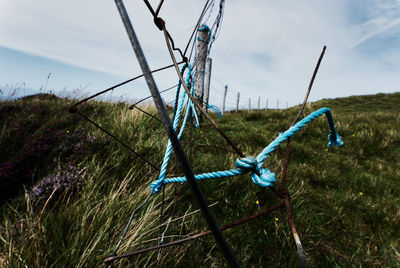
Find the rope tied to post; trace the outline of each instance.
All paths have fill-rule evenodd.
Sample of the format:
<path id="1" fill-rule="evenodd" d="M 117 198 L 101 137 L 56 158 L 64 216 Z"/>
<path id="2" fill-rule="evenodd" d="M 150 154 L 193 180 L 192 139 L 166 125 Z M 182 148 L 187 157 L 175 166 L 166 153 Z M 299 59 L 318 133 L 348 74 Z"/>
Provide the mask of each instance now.
<path id="1" fill-rule="evenodd" d="M 326 115 L 330 131 L 328 138 L 328 146 L 339 146 L 343 145 L 341 138 L 337 133 L 334 124 L 331 112 L 329 108 L 324 107 L 312 113 L 298 122 L 283 133 L 280 133 L 277 138 L 262 150 L 256 158 L 249 156 L 244 158 L 236 159 L 235 166 L 236 164 L 236 169 L 220 171 L 198 174 L 194 176 L 196 180 L 211 179 L 230 177 L 242 175 L 251 172 L 250 176 L 253 182 L 254 183 L 262 187 L 272 187 L 274 182 L 276 181 L 275 175 L 268 169 L 263 167 L 264 162 L 270 153 L 274 151 L 278 146 L 290 137 L 313 120 L 324 114 Z M 187 181 L 186 177 L 175 177 L 171 178 L 165 178 L 159 179 L 150 184 L 151 193 L 158 193 L 164 184 L 173 183 L 183 183 Z"/>

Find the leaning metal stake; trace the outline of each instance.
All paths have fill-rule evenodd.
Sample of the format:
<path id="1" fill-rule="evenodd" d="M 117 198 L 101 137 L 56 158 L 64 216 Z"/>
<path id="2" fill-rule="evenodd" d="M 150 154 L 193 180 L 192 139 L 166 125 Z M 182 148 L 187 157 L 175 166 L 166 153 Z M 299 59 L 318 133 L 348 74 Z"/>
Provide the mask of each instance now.
<path id="1" fill-rule="evenodd" d="M 163 103 L 143 52 L 128 15 L 122 0 L 115 0 L 119 12 L 134 50 L 139 63 L 145 76 L 145 78 L 165 128 L 170 139 L 175 152 L 178 159 L 181 164 L 183 171 L 198 202 L 204 216 L 214 236 L 216 241 L 223 253 L 228 263 L 232 267 L 240 267 L 231 249 L 225 240 L 216 222 L 209 209 L 201 190 L 195 181 L 193 172 L 191 168 L 171 123 L 168 113 L 164 107 Z"/>

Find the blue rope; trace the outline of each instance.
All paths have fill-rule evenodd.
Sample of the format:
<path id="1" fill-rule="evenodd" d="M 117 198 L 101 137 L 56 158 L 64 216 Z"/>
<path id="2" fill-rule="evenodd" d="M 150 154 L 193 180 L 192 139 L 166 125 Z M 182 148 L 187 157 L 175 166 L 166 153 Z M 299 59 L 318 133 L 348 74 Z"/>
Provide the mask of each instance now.
<path id="1" fill-rule="evenodd" d="M 210 26 L 208 26 L 205 24 L 201 25 L 201 27 L 197 30 L 199 31 L 203 31 L 210 32 L 211 31 L 209 27 Z"/>
<path id="2" fill-rule="evenodd" d="M 160 191 L 165 179 L 168 164 L 172 150 L 172 144 L 169 139 L 168 142 L 165 153 L 162 165 L 161 166 L 159 177 L 156 181 L 151 184 L 156 183 L 157 187 L 156 188 L 156 192 Z M 175 101 L 173 116 L 172 121 L 173 119 L 173 128 L 175 132 L 177 129 L 178 125 L 182 112 L 186 96 L 186 91 L 183 91 L 182 95 L 179 102 Z M 178 139 L 180 139 L 182 135 L 186 125 L 188 117 L 192 113 L 196 120 L 196 127 L 200 126 L 199 125 L 198 117 L 194 107 L 194 104 L 190 98 L 188 104 L 181 127 L 178 135 Z M 191 93 L 194 97 L 194 82 L 191 76 L 192 69 L 190 64 L 186 63 L 181 70 L 182 75 L 187 67 L 188 71 L 187 77 L 185 82 L 187 87 L 191 88 Z M 176 100 L 179 100 L 179 95 L 181 84 L 179 80 L 177 89 Z M 192 80 L 192 83 L 189 82 Z"/>
<path id="3" fill-rule="evenodd" d="M 223 116 L 219 108 L 215 105 L 207 104 L 207 108 L 214 112 L 218 114 L 219 118 L 223 118 L 221 117 Z"/>
<path id="4" fill-rule="evenodd" d="M 268 169 L 262 167 L 264 162 L 270 153 L 274 151 L 278 146 L 292 136 L 298 131 L 313 120 L 325 113 L 327 118 L 330 130 L 330 133 L 328 137 L 329 141 L 328 146 L 339 146 L 343 145 L 341 138 L 336 132 L 331 112 L 329 108 L 324 107 L 312 113 L 281 134 L 262 151 L 256 158 L 249 156 L 245 158 L 237 159 L 235 163 L 236 169 L 206 173 L 195 175 L 195 180 L 211 179 L 236 176 L 245 174 L 250 172 L 253 183 L 263 187 L 271 187 L 276 180 L 275 175 Z M 152 192 L 155 193 L 159 192 L 163 184 L 172 183 L 182 183 L 187 181 L 186 177 L 175 177 L 154 181 L 150 186 Z"/>

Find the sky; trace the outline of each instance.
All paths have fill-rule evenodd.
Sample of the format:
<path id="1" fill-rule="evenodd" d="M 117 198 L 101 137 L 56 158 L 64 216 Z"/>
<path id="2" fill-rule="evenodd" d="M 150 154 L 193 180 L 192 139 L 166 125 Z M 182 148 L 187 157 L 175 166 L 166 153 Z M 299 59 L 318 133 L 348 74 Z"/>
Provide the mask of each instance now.
<path id="1" fill-rule="evenodd" d="M 212 104 L 221 105 L 224 86 L 228 84 L 227 107 L 235 107 L 237 92 L 241 94 L 240 105 L 246 107 L 251 97 L 252 108 L 257 106 L 257 99 L 261 96 L 261 106 L 265 107 L 268 98 L 269 107 L 276 107 L 279 100 L 280 107 L 296 105 L 302 101 L 316 63 L 324 45 L 327 49 L 310 96 L 310 100 L 400 91 L 400 0 L 315 0 L 293 1 L 250 0 L 246 1 L 226 0 L 224 16 L 220 33 L 209 55 L 213 59 L 210 100 Z M 22 95 L 32 91 L 54 91 L 79 96 L 95 93 L 113 85 L 140 74 L 140 69 L 115 5 L 114 1 L 78 0 L 59 1 L 43 0 L 0 0 L 0 93 L 16 87 Z M 171 64 L 171 60 L 162 34 L 153 24 L 151 15 L 142 1 L 124 1 L 151 70 Z M 165 0 L 160 14 L 174 39 L 177 47 L 184 48 L 206 0 Z M 137 99 L 150 95 L 144 80 L 138 80 L 108 94 L 106 98 Z M 176 84 L 178 79 L 175 70 L 171 69 L 154 75 L 160 90 Z M 212 24 L 218 10 L 219 0 L 215 0 L 215 5 L 207 23 Z M 166 100 L 173 100 L 174 92 L 163 95 Z M 152 0 L 152 4 L 156 7 L 159 0 Z"/>

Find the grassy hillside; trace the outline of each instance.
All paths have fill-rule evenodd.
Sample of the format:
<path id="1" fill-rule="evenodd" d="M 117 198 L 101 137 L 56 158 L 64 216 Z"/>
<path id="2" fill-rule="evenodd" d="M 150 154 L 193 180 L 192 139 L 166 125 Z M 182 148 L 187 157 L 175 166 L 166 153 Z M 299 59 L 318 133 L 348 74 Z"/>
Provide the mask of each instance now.
<path id="1" fill-rule="evenodd" d="M 157 171 L 145 164 L 125 148 L 76 115 L 68 112 L 71 101 L 48 95 L 40 95 L 14 101 L 0 102 L 0 207 L 0 267 L 98 267 L 115 246 L 131 213 L 148 196 L 150 183 L 157 178 Z M 292 138 L 292 159 L 289 166 L 288 187 L 291 194 L 294 220 L 304 247 L 308 264 L 312 267 L 400 266 L 400 104 L 400 93 L 324 100 L 306 105 L 305 115 L 323 106 L 331 108 L 337 129 L 345 145 L 338 148 L 327 148 L 329 128 L 324 117 L 315 120 Z M 166 229 L 164 243 L 208 229 L 187 185 L 175 184 L 165 186 L 165 202 L 162 202 L 162 193 L 152 196 L 145 208 L 138 213 L 118 254 L 158 244 L 159 233 Z M 281 209 L 246 224 L 224 231 L 225 236 L 241 264 L 247 267 L 295 267 L 299 265 L 296 249 L 286 218 L 285 210 Z M 161 123 L 135 110 L 129 110 L 125 104 L 90 102 L 79 109 L 117 136 L 157 166 L 161 165 L 167 139 Z M 219 224 L 224 225 L 258 212 L 282 201 L 269 191 L 253 184 L 249 175 L 232 178 L 199 182 Z M 246 154 L 255 156 L 281 132 L 285 131 L 297 113 L 298 106 L 290 109 L 246 112 L 225 114 L 222 119 L 215 119 L 231 138 Z M 212 237 L 208 236 L 199 240 L 114 262 L 117 267 L 136 266 L 220 267 L 226 264 Z M 182 139 L 195 173 L 233 168 L 236 155 L 220 148 L 204 146 L 208 144 L 229 149 L 225 142 L 209 124 L 205 123 L 198 129 L 188 128 Z M 275 173 L 279 184 L 282 173 L 286 145 L 282 145 L 265 161 L 265 166 Z M 179 166 L 173 156 L 168 170 L 169 176 L 182 175 Z M 148 112 L 156 114 L 154 108 L 146 107 Z M 163 206 L 164 214 L 160 222 L 160 211 Z"/>

